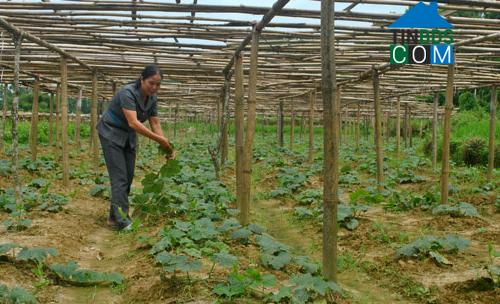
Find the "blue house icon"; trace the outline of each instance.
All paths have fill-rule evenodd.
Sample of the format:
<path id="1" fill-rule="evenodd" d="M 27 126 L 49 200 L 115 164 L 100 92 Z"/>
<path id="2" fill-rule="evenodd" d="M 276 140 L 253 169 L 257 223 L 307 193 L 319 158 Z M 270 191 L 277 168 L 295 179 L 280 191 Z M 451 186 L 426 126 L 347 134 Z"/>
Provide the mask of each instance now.
<path id="1" fill-rule="evenodd" d="M 435 29 L 437 28 L 450 29 L 454 26 L 451 24 L 444 18 L 438 14 L 438 7 L 437 2 L 431 2 L 430 5 L 427 5 L 422 2 L 420 2 L 410 9 L 407 13 L 403 15 L 391 25 L 387 27 L 391 29 L 406 28 L 431 28 Z"/>

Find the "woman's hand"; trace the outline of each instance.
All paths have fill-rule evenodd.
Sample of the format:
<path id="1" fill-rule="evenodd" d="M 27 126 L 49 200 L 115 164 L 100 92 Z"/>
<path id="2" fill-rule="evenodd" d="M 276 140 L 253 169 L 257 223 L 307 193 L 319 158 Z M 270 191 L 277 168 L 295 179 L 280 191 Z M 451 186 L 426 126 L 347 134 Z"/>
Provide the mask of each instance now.
<path id="1" fill-rule="evenodd" d="M 159 139 L 158 142 L 165 150 L 169 151 L 173 151 L 173 149 L 169 141 L 166 137 L 163 137 Z"/>

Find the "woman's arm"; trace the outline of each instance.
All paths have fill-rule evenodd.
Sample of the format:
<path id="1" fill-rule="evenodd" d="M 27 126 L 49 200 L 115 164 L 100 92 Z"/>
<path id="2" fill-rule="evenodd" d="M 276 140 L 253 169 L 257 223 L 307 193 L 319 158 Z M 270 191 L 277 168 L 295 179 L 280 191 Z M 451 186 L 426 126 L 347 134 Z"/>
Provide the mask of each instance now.
<path id="1" fill-rule="evenodd" d="M 159 118 L 156 116 L 151 116 L 149 119 L 149 121 L 152 131 L 157 134 L 163 137 L 164 137 L 164 135 Z"/>
<path id="2" fill-rule="evenodd" d="M 137 119 L 137 115 L 136 111 L 126 109 L 122 108 L 123 111 L 128 123 L 129 127 L 133 129 L 140 134 L 145 136 L 157 142 L 163 146 L 167 148 L 171 148 L 169 141 L 164 137 L 162 132 L 159 134 L 150 130 L 142 123 Z"/>

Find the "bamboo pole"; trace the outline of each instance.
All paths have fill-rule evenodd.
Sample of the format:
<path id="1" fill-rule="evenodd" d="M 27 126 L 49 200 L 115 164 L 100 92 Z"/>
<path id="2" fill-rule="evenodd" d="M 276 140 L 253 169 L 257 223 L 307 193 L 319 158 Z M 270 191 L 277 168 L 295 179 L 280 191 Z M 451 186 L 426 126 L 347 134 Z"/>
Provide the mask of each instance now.
<path id="1" fill-rule="evenodd" d="M 405 148 L 408 148 L 409 139 L 408 138 L 408 118 L 409 114 L 408 109 L 408 104 L 405 104 L 404 121 L 404 141 Z"/>
<path id="2" fill-rule="evenodd" d="M 397 97 L 397 109 L 396 128 L 396 148 L 397 156 L 399 159 L 400 155 L 400 146 L 401 128 L 401 120 L 400 97 Z"/>
<path id="3" fill-rule="evenodd" d="M 177 123 L 178 119 L 179 105 L 177 102 L 176 105 L 174 113 L 174 139 L 176 139 L 177 133 Z"/>
<path id="4" fill-rule="evenodd" d="M 387 110 L 385 117 L 385 138 L 386 144 L 389 144 L 390 134 L 390 114 Z"/>
<path id="5" fill-rule="evenodd" d="M 40 88 L 40 84 L 39 79 L 36 78 L 33 85 L 33 89 L 32 110 L 31 124 L 30 133 L 30 141 L 31 157 L 32 161 L 36 161 L 37 155 L 38 123 L 39 102 Z"/>
<path id="6" fill-rule="evenodd" d="M 61 121 L 62 143 L 62 153 L 63 175 L 63 184 L 65 187 L 69 186 L 69 159 L 68 136 L 68 96 L 67 92 L 68 86 L 67 87 L 68 79 L 68 75 L 67 62 L 66 58 L 62 56 L 61 59 Z"/>
<path id="7" fill-rule="evenodd" d="M 333 120 L 335 121 L 333 122 L 337 124 L 337 129 L 339 130 L 338 134 L 339 148 L 340 150 L 340 147 L 344 138 L 343 129 L 344 131 L 343 124 L 343 118 L 341 106 L 341 91 L 340 87 L 337 87 L 335 91 L 334 99 L 335 98 L 334 104 L 336 108 L 336 110 L 338 114 L 338 119 Z"/>
<path id="8" fill-rule="evenodd" d="M 240 219 L 240 223 L 243 225 L 249 225 L 250 208 L 251 194 L 251 179 L 253 156 L 253 142 L 255 133 L 256 121 L 256 107 L 258 60 L 258 53 L 260 32 L 254 28 L 252 37 L 251 48 L 250 66 L 248 87 L 247 114 L 247 124 L 245 140 L 245 147 L 244 152 L 246 153 L 243 165 L 243 180 L 245 188 L 245 196 L 241 206 Z"/>
<path id="9" fill-rule="evenodd" d="M 359 150 L 360 140 L 360 102 L 357 102 L 357 106 L 356 121 L 355 137 L 356 145 L 356 149 Z"/>
<path id="10" fill-rule="evenodd" d="M 309 94 L 309 118 L 308 122 L 309 132 L 309 136 L 308 157 L 308 162 L 311 163 L 313 162 L 314 152 L 314 108 L 316 96 L 316 94 L 315 90 L 312 90 Z"/>
<path id="11" fill-rule="evenodd" d="M 294 101 L 295 100 L 291 99 L 291 107 L 290 126 L 290 139 L 289 146 L 290 150 L 293 150 L 294 138 L 294 134 L 295 118 Z"/>
<path id="12" fill-rule="evenodd" d="M 60 108 L 61 90 L 61 86 L 59 82 L 57 85 L 57 93 L 55 103 L 56 101 L 55 109 L 56 107 L 55 124 L 55 147 L 55 157 L 58 162 L 60 159 Z"/>
<path id="13" fill-rule="evenodd" d="M 221 121 L 223 130 L 222 131 L 222 141 L 221 164 L 221 168 L 223 168 L 227 160 L 228 156 L 228 134 L 230 114 L 229 113 L 230 88 L 231 87 L 230 80 L 228 77 L 225 77 L 224 86 L 224 91 Z"/>
<path id="14" fill-rule="evenodd" d="M 337 207 L 339 199 L 338 194 L 338 182 L 339 132 L 339 123 L 340 115 L 338 110 L 340 107 L 336 104 L 340 101 L 336 97 L 337 91 L 335 61 L 334 0 L 321 0 L 321 49 L 322 71 L 323 122 L 324 128 L 324 156 L 323 211 L 323 275 L 327 280 L 337 281 Z"/>
<path id="15" fill-rule="evenodd" d="M 49 117 L 48 136 L 49 146 L 52 147 L 54 143 L 53 141 L 54 123 L 54 105 L 55 95 L 54 93 L 50 93 L 49 100 Z"/>
<path id="16" fill-rule="evenodd" d="M 7 106 L 7 96 L 8 88 L 6 83 L 4 83 L 2 87 L 3 87 L 3 100 L 2 119 L 2 123 L 0 126 L 1 127 L 0 132 L 0 151 L 4 151 L 4 136 L 6 128 Z"/>
<path id="17" fill-rule="evenodd" d="M 91 144 L 92 148 L 91 152 L 94 164 L 97 165 L 99 164 L 99 155 L 98 138 L 98 134 L 96 128 L 97 123 L 98 99 L 98 91 L 97 85 L 98 87 L 97 71 L 93 71 L 92 76 L 92 93 L 91 116 L 91 126 L 90 124 L 91 132 Z"/>
<path id="18" fill-rule="evenodd" d="M 450 64 L 452 65 L 448 65 L 447 80 L 446 96 L 443 135 L 442 160 L 441 187 L 441 204 L 445 204 L 448 203 L 448 194 L 449 196 L 448 188 L 449 166 L 449 160 L 451 124 L 451 116 L 453 109 L 453 101 L 454 79 L 454 64 Z"/>
<path id="19" fill-rule="evenodd" d="M 279 143 L 280 147 L 283 147 L 284 145 L 284 103 L 282 99 L 280 99 L 279 103 L 279 107 L 278 112 L 279 110 L 278 127 L 279 125 L 278 130 Z"/>
<path id="20" fill-rule="evenodd" d="M 433 110 L 432 131 L 432 164 L 433 170 L 436 170 L 437 164 L 437 133 L 438 117 L 438 113 L 437 113 L 439 97 L 439 92 L 436 92 L 434 96 L 433 106 Z"/>
<path id="21" fill-rule="evenodd" d="M 81 121 L 81 115 L 82 97 L 82 93 L 83 89 L 81 88 L 80 88 L 78 97 L 76 105 L 76 112 L 75 129 L 75 133 L 74 138 L 76 146 L 78 150 L 78 152 L 81 148 L 80 136 L 80 132 L 81 126 L 80 127 Z"/>
<path id="22" fill-rule="evenodd" d="M 235 112 L 234 116 L 235 124 L 235 149 L 236 193 L 236 199 L 237 207 L 241 212 L 242 201 L 244 200 L 243 169 L 243 164 L 245 155 L 244 152 L 244 115 L 243 100 L 244 96 L 243 69 L 243 54 L 239 52 L 238 56 L 234 56 L 235 63 L 234 61 L 235 93 Z"/>
<path id="23" fill-rule="evenodd" d="M 495 142 L 496 118 L 497 96 L 497 90 L 494 84 L 491 89 L 490 112 L 489 138 L 488 161 L 488 166 L 487 177 L 489 182 L 493 182 L 494 178 L 494 174 L 495 152 Z"/>
<path id="24" fill-rule="evenodd" d="M 377 187 L 380 192 L 383 188 L 383 183 L 384 179 L 383 174 L 383 154 L 381 134 L 381 116 L 380 99 L 379 78 L 378 71 L 373 69 L 373 77 L 374 99 L 375 125 L 375 143 L 376 153 L 377 175 Z"/>
<path id="25" fill-rule="evenodd" d="M 413 147 L 413 141 L 412 118 L 412 110 L 410 106 L 408 109 L 408 131 L 409 143 L 410 147 Z"/>
<path id="26" fill-rule="evenodd" d="M 12 174 L 15 191 L 15 200 L 17 205 L 21 200 L 21 196 L 19 176 L 17 168 L 18 164 L 18 107 L 20 91 L 19 85 L 20 63 L 21 59 L 21 55 L 22 35 L 13 34 L 13 41 L 15 49 L 14 62 L 14 73 L 13 90 L 14 90 L 11 113 L 12 123 Z"/>

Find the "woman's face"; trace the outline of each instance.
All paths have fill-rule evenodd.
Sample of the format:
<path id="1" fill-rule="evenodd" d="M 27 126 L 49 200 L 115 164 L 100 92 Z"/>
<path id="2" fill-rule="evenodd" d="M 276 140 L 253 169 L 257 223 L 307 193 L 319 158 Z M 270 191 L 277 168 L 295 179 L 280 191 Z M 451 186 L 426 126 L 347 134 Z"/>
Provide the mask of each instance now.
<path id="1" fill-rule="evenodd" d="M 155 95 L 158 91 L 159 90 L 162 78 L 161 78 L 160 74 L 156 74 L 145 79 L 141 79 L 141 88 L 146 95 L 149 96 Z"/>

